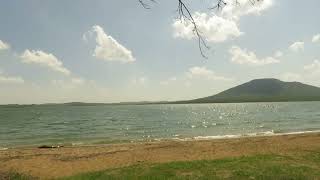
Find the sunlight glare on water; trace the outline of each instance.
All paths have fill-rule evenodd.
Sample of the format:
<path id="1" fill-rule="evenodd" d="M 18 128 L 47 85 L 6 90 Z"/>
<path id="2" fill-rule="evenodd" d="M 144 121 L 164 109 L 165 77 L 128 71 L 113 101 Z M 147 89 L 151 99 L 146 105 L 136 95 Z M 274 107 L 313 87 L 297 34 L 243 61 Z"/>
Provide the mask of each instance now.
<path id="1" fill-rule="evenodd" d="M 64 144 L 79 145 L 97 143 L 112 143 L 125 142 L 148 141 L 171 139 L 199 139 L 223 137 L 235 137 L 249 135 L 268 135 L 272 134 L 309 131 L 315 131 L 320 130 L 320 102 L 293 102 L 289 103 L 250 103 L 228 104 L 215 104 L 155 105 L 112 105 L 90 106 L 54 105 L 20 106 L 0 106 L 0 147 L 3 148 L 14 146 L 18 146 L 48 144 Z"/>

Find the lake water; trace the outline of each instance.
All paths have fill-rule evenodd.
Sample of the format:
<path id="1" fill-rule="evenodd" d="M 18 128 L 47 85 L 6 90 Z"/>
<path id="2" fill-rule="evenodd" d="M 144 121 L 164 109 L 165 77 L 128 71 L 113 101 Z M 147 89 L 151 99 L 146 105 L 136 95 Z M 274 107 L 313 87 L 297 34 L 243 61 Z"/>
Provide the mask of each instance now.
<path id="1" fill-rule="evenodd" d="M 183 140 L 188 139 L 197 139 L 244 136 L 267 135 L 297 132 L 316 131 L 320 130 L 320 102 L 292 102 L 288 103 L 250 103 L 228 104 L 204 104 L 170 105 L 114 105 L 92 106 L 50 105 L 26 106 L 0 106 L 0 148 L 4 148 L 20 146 L 31 146 L 47 144 L 81 145 L 86 144 L 127 142 L 150 141 L 155 141 L 171 139 Z"/>

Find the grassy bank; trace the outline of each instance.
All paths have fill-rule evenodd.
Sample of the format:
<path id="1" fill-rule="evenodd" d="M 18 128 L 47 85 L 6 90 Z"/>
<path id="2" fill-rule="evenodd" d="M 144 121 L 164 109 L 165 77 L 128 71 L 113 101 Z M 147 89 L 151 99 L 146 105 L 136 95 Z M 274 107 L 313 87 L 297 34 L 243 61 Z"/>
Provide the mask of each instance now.
<path id="1" fill-rule="evenodd" d="M 5 179 L 52 179 L 67 180 L 108 179 L 276 179 L 320 179 L 320 133 L 309 134 L 263 137 L 230 139 L 205 141 L 167 142 L 100 146 L 76 147 L 66 147 L 58 149 L 38 149 L 34 148 L 20 149 L 14 149 L 0 152 L 0 180 Z"/>
<path id="2" fill-rule="evenodd" d="M 93 172 L 81 174 L 74 176 L 61 178 L 60 180 L 88 180 L 92 179 L 96 180 L 115 179 L 191 179 L 302 179 L 320 179 L 320 149 L 319 151 L 307 152 L 303 154 L 295 155 L 261 155 L 247 156 L 236 158 L 230 158 L 215 160 L 208 160 L 177 162 L 158 164 L 142 164 L 121 168 L 111 169 L 103 171 Z M 1 177 L 7 179 L 24 179 L 22 180 L 35 179 L 31 177 L 14 173 L 9 173 Z"/>
<path id="3" fill-rule="evenodd" d="M 309 152 L 303 155 L 295 156 L 267 155 L 258 155 L 238 158 L 214 160 L 210 161 L 206 160 L 186 162 L 176 162 L 161 164 L 142 164 L 128 167 L 109 170 L 82 174 L 70 177 L 62 178 L 65 180 L 108 179 L 320 179 L 320 151 L 315 152 Z"/>

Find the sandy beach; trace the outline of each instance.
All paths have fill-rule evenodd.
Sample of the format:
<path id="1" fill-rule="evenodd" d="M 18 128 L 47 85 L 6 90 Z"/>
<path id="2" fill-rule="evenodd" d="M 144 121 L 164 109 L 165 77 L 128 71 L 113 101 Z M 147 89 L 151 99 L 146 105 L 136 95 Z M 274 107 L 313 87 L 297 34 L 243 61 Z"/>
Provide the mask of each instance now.
<path id="1" fill-rule="evenodd" d="M 294 155 L 311 151 L 320 151 L 320 133 L 306 133 L 304 134 L 273 136 L 236 138 L 228 139 L 204 140 L 180 141 L 172 141 L 145 143 L 135 143 L 106 145 L 88 146 L 66 147 L 51 149 L 40 149 L 36 147 L 10 149 L 0 151 L 0 173 L 4 178 L 6 173 L 15 172 L 41 178 L 53 178 L 69 176 L 81 173 L 108 169 L 133 165 L 137 164 L 160 163 L 177 161 L 210 160 L 233 157 L 247 156 L 251 155 L 262 154 Z"/>

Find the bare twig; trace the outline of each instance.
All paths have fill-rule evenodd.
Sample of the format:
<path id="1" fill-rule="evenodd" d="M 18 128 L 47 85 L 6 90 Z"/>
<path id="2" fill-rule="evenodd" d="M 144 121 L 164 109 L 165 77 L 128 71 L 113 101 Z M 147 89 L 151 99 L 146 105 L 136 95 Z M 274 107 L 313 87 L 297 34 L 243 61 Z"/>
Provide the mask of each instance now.
<path id="1" fill-rule="evenodd" d="M 192 24 L 194 33 L 197 37 L 198 41 L 198 46 L 202 57 L 207 58 L 207 57 L 204 52 L 204 49 L 208 49 L 210 48 L 207 44 L 207 42 L 203 36 L 198 26 L 196 21 L 194 19 L 189 8 L 184 2 L 184 0 L 177 0 L 178 2 L 178 8 L 177 13 L 178 11 L 179 18 L 181 21 L 182 22 L 186 22 L 186 21 Z M 211 10 L 222 10 L 227 4 L 228 3 L 224 0 L 215 0 L 217 1 L 215 5 L 214 6 L 209 8 Z M 146 9 L 150 9 L 150 5 L 147 3 L 144 2 L 146 1 L 150 1 L 148 2 L 156 3 L 156 1 L 154 0 L 138 0 L 141 5 Z M 253 5 L 255 5 L 256 2 L 262 1 L 264 0 L 247 0 Z M 234 0 L 237 6 L 241 4 L 237 1 L 239 0 Z"/>
<path id="2" fill-rule="evenodd" d="M 207 58 L 207 57 L 204 53 L 203 49 L 209 49 L 209 46 L 208 46 L 206 41 L 202 35 L 200 30 L 199 30 L 198 26 L 191 13 L 189 9 L 182 0 L 178 0 L 178 12 L 180 20 L 183 22 L 187 20 L 189 22 L 193 25 L 193 31 L 196 36 L 197 36 L 198 40 L 198 45 L 200 52 L 202 56 L 202 57 Z"/>
<path id="3" fill-rule="evenodd" d="M 208 8 L 212 10 L 215 9 L 220 10 L 225 6 L 228 4 L 223 0 L 218 0 L 216 4 L 217 5 L 212 6 L 214 7 Z"/>
<path id="4" fill-rule="evenodd" d="M 147 2 L 146 4 L 144 0 L 138 0 L 140 4 L 141 4 L 143 8 L 148 9 L 150 9 L 150 6 Z M 156 3 L 156 1 L 154 0 L 147 0 L 153 3 Z"/>

